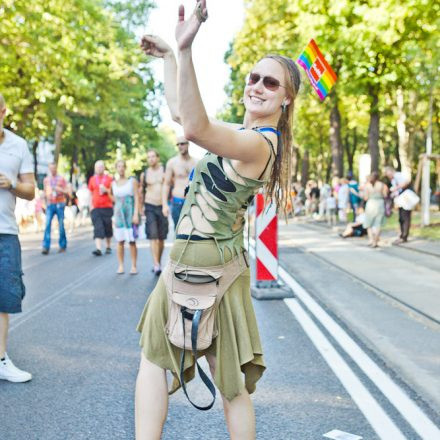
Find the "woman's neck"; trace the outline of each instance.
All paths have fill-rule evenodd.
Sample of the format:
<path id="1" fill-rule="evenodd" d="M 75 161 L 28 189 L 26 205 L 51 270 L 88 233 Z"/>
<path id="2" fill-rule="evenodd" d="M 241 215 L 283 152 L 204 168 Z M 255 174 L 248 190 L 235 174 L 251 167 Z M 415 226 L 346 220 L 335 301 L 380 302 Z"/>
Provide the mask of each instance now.
<path id="1" fill-rule="evenodd" d="M 246 112 L 244 117 L 243 126 L 248 129 L 256 127 L 278 127 L 279 115 L 278 113 L 270 116 L 264 117 L 259 117 L 255 116 L 250 113 Z"/>

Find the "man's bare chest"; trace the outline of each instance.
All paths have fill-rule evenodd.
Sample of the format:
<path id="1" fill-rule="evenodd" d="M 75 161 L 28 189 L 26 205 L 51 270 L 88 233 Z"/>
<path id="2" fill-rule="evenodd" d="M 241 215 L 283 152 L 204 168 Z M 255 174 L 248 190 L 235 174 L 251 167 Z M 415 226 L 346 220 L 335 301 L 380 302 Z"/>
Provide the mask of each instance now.
<path id="1" fill-rule="evenodd" d="M 147 186 L 152 185 L 162 184 L 164 181 L 164 172 L 162 168 L 158 169 L 159 170 L 148 169 L 146 173 L 146 182 Z"/>

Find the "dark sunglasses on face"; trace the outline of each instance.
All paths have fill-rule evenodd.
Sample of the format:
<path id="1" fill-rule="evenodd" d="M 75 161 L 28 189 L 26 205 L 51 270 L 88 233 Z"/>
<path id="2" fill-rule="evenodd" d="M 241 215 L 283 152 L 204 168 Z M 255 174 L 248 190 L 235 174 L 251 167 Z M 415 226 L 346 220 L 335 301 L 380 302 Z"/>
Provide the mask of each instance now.
<path id="1" fill-rule="evenodd" d="M 188 142 L 180 142 L 175 144 L 177 145 L 175 146 L 188 145 Z"/>
<path id="2" fill-rule="evenodd" d="M 260 74 L 256 73 L 249 73 L 247 81 L 247 85 L 254 85 L 256 84 L 262 79 L 264 87 L 269 90 L 272 91 L 276 91 L 280 87 L 286 88 L 284 87 L 286 86 L 282 86 L 279 81 L 275 78 L 268 76 L 264 76 L 263 78 Z"/>

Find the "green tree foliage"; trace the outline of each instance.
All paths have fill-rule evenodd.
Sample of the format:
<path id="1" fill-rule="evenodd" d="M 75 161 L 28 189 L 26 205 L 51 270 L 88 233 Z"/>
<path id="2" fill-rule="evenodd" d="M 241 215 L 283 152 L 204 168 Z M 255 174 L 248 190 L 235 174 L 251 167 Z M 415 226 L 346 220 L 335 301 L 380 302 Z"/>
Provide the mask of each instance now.
<path id="1" fill-rule="evenodd" d="M 47 139 L 56 143 L 60 153 L 68 157 L 73 171 L 74 164 L 79 165 L 85 174 L 91 174 L 95 159 L 112 159 L 117 148 L 130 159 L 151 146 L 169 153 L 169 145 L 156 130 L 159 120 L 159 114 L 160 90 L 131 30 L 143 20 L 147 20 L 153 2 L 146 0 L 126 1 L 108 0 L 32 0 L 5 0 L 0 7 L 0 89 L 7 100 L 10 111 L 7 121 L 10 127 L 34 143 L 41 139 Z"/>
<path id="2" fill-rule="evenodd" d="M 301 157 L 309 156 L 311 177 L 329 181 L 332 174 L 342 175 L 342 165 L 335 163 L 338 150 L 344 159 L 343 166 L 344 170 L 356 168 L 358 154 L 367 152 L 371 153 L 374 170 L 388 164 L 416 171 L 419 153 L 423 152 L 428 122 L 428 104 L 430 93 L 434 98 L 434 151 L 440 153 L 439 94 L 438 81 L 440 62 L 440 4 L 434 0 L 414 0 L 403 2 L 396 0 L 325 0 L 318 2 L 311 0 L 246 0 L 246 21 L 224 57 L 231 67 L 230 81 L 225 89 L 230 99 L 223 112 L 224 118 L 237 122 L 241 121 L 245 109 L 240 103 L 245 77 L 257 60 L 269 52 L 276 52 L 296 59 L 311 38 L 315 39 L 327 59 L 338 75 L 338 81 L 330 96 L 321 103 L 303 74 L 303 86 L 296 104 L 296 116 L 294 138 Z M 340 144 L 334 146 L 330 135 L 336 112 L 340 115 Z"/>

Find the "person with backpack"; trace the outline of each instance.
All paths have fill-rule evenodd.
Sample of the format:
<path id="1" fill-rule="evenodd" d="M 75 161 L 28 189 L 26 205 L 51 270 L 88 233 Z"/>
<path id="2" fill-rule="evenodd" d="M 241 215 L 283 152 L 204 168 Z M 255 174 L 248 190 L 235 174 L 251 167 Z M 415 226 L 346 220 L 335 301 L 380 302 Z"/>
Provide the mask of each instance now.
<path id="1" fill-rule="evenodd" d="M 158 37 L 145 35 L 141 42 L 144 53 L 164 59 L 165 77 L 165 93 L 173 118 L 182 125 L 185 138 L 206 149 L 207 153 L 196 165 L 176 230 L 176 239 L 171 250 L 169 260 L 146 304 L 138 326 L 142 351 L 136 386 L 136 439 L 160 439 L 168 408 L 167 369 L 173 373 L 174 378 L 171 393 L 181 387 L 191 402 L 186 383 L 194 377 L 195 367 L 214 398 L 205 406 L 193 404 L 198 409 L 211 409 L 215 396 L 215 386 L 197 362 L 197 357 L 205 356 L 209 364 L 213 381 L 221 393 L 228 430 L 232 439 L 248 440 L 255 439 L 255 415 L 250 397 L 265 369 L 262 349 L 250 293 L 249 261 L 244 246 L 243 234 L 245 213 L 255 194 L 262 189 L 281 208 L 286 194 L 290 194 L 291 140 L 294 103 L 300 85 L 300 73 L 293 60 L 277 55 L 265 55 L 250 71 L 244 88 L 243 101 L 246 110 L 243 124 L 231 124 L 208 118 L 199 91 L 190 48 L 201 25 L 207 18 L 206 0 L 198 1 L 195 11 L 186 18 L 184 8 L 180 6 L 176 33 L 179 67 L 169 46 Z M 202 438 L 211 438 L 208 432 L 204 432 Z"/>

